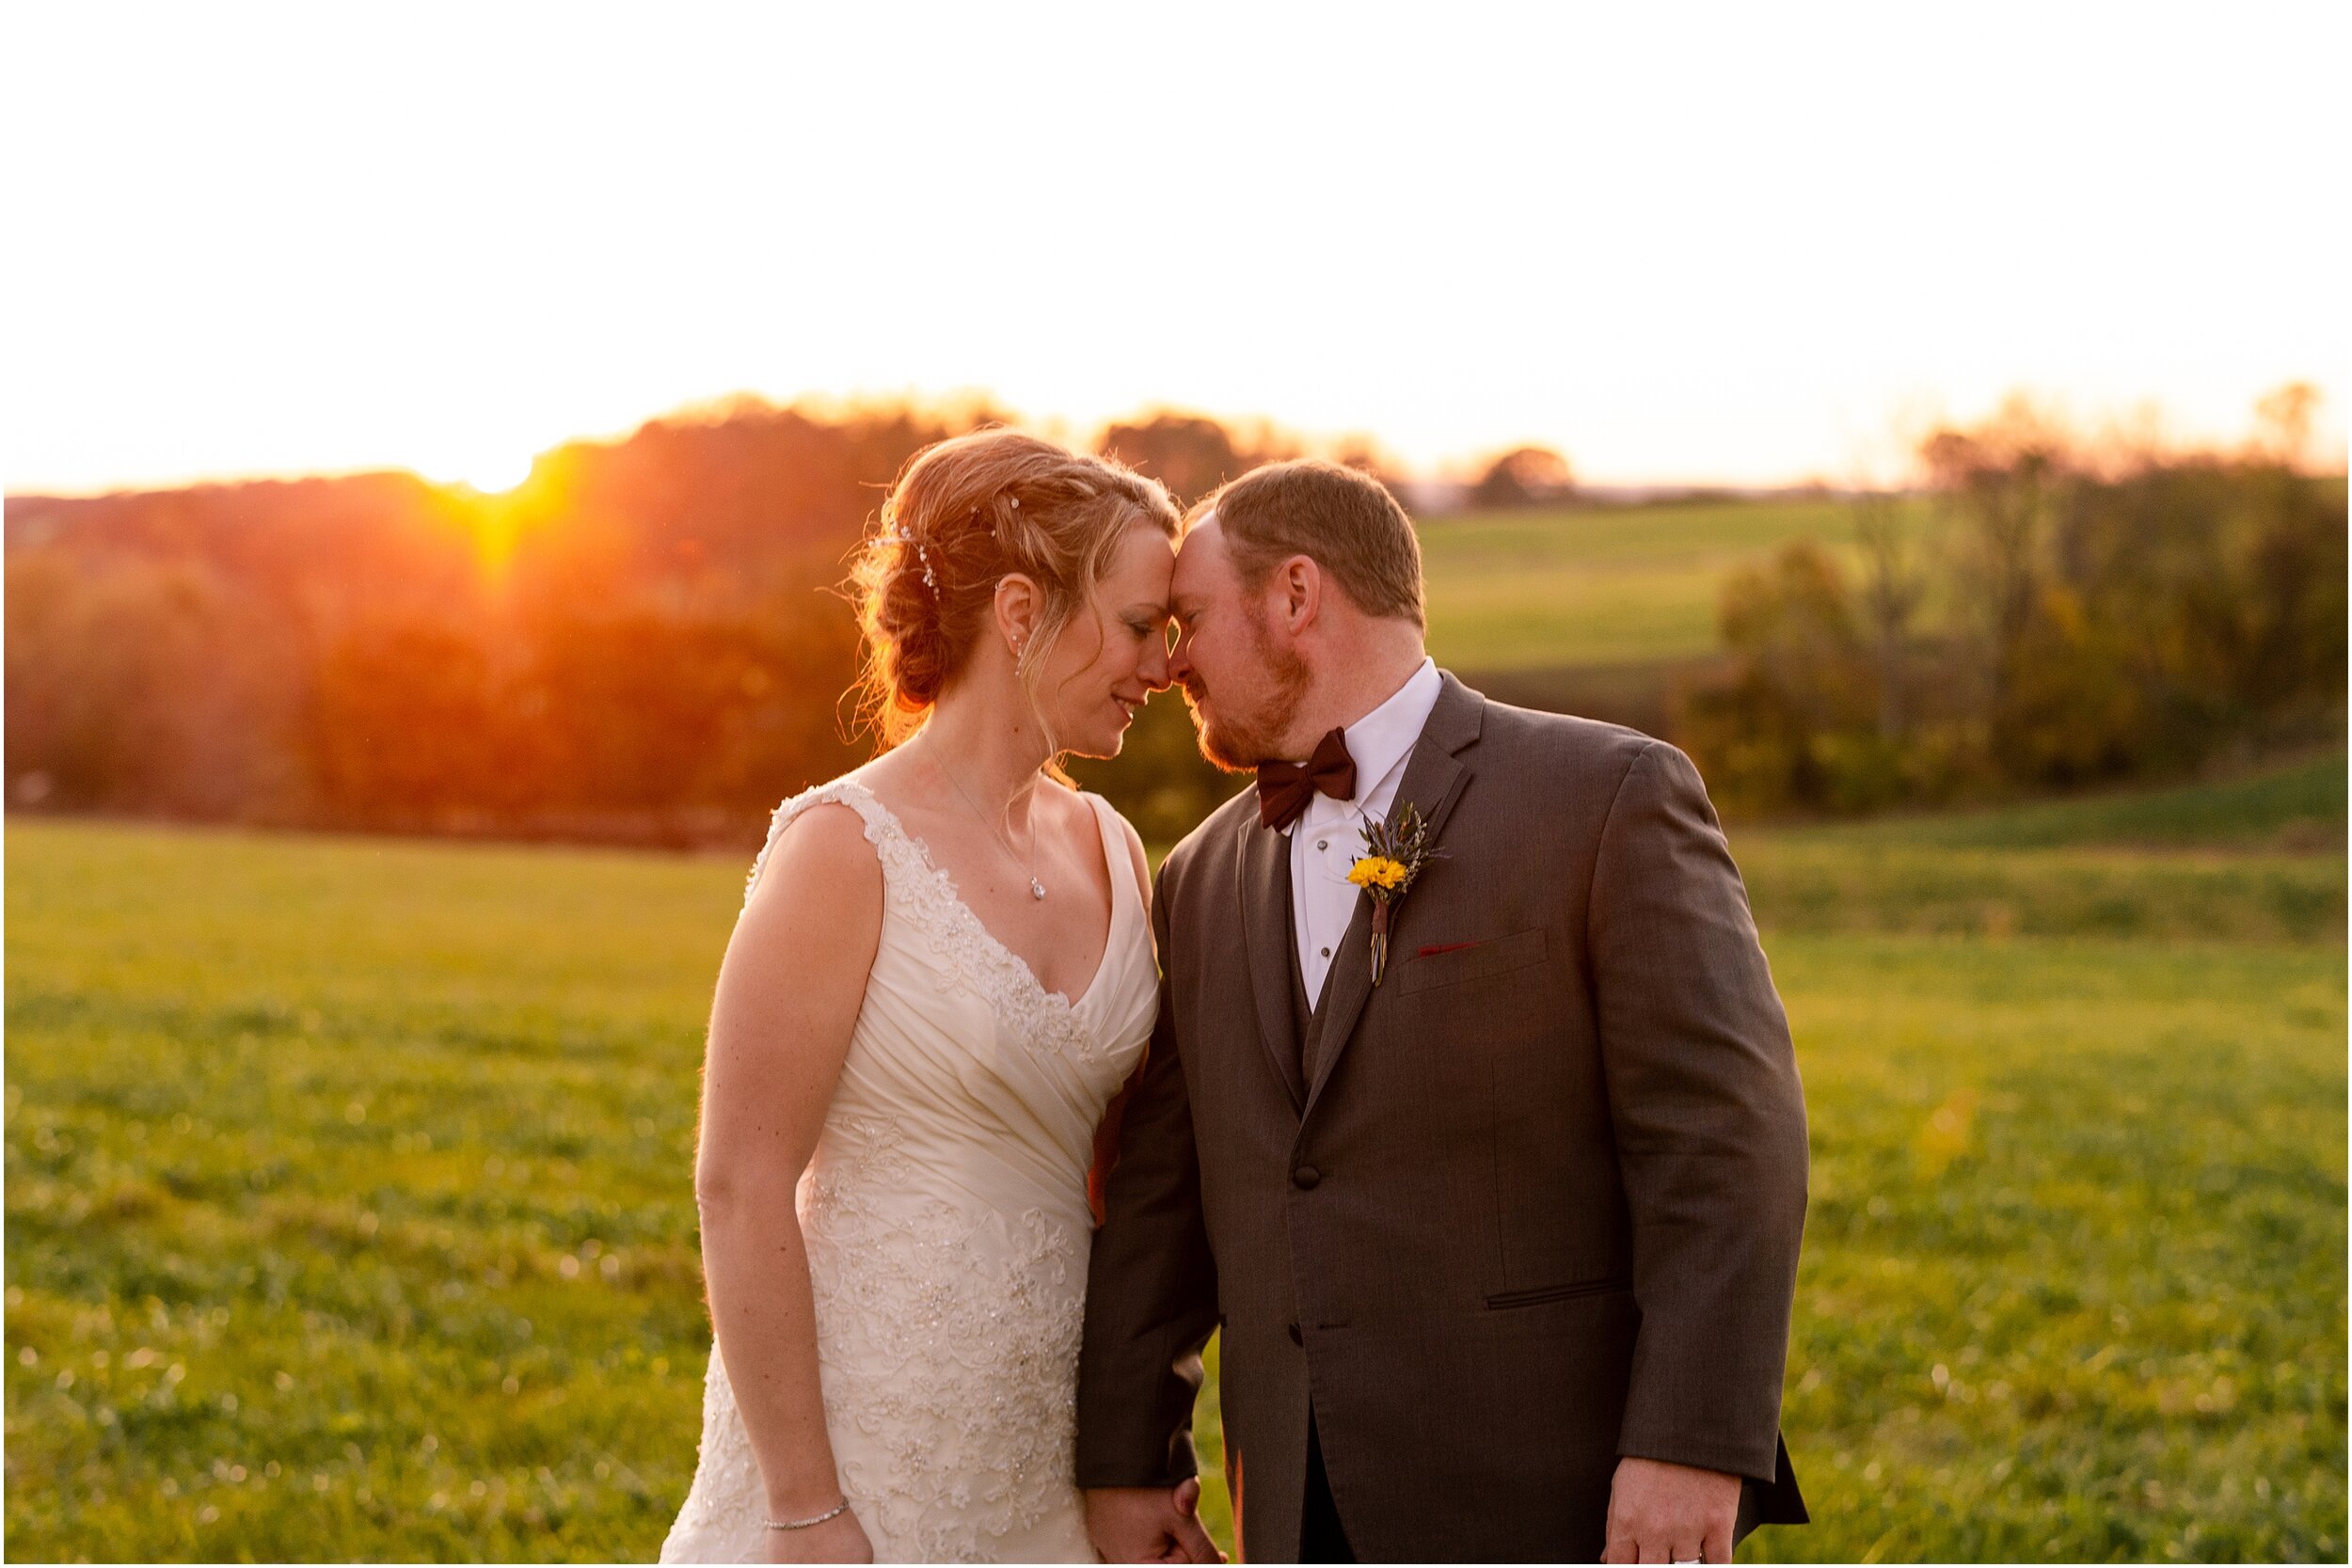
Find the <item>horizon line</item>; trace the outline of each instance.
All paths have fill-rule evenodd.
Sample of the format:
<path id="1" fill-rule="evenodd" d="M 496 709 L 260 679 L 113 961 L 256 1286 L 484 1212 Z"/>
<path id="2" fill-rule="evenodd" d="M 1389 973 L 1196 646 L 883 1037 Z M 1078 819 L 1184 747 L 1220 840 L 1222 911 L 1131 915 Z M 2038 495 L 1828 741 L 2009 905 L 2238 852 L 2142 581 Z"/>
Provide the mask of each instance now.
<path id="1" fill-rule="evenodd" d="M 1300 448 L 1303 455 L 1328 457 L 1353 443 L 1386 461 L 1382 472 L 1408 485 L 1439 489 L 1475 484 L 1479 472 L 1508 451 L 1534 446 L 1557 452 L 1569 464 L 1574 492 L 1639 497 L 1687 491 L 1765 495 L 1796 491 L 1842 493 L 1911 489 L 1917 439 L 1927 427 L 1966 430 L 1983 426 L 2012 407 L 2024 407 L 2066 438 L 2095 448 L 2118 439 L 2126 419 L 2111 410 L 2088 429 L 2061 395 L 2022 387 L 2009 392 L 1995 411 L 1970 420 L 1939 415 L 1915 431 L 1887 433 L 1905 452 L 1895 483 L 1874 483 L 1851 471 L 1835 476 L 1817 468 L 1767 474 L 1722 472 L 1671 475 L 1582 471 L 1572 450 L 1532 435 L 1481 444 L 1466 457 L 1439 459 L 1434 467 L 1416 467 L 1370 430 L 1318 431 L 1295 426 L 1265 413 L 1224 413 L 1175 401 L 1147 402 L 1127 412 L 1083 420 L 1060 414 L 1034 417 L 998 404 L 987 388 L 959 388 L 930 395 L 914 390 L 836 393 L 809 388 L 784 400 L 746 388 L 688 401 L 642 418 L 619 432 L 569 435 L 530 452 L 526 473 L 550 453 L 576 447 L 620 447 L 656 424 L 718 424 L 741 413 L 793 413 L 835 424 L 863 414 L 907 413 L 946 419 L 986 414 L 1087 451 L 1112 425 L 1171 418 L 1203 419 L 1238 436 L 1263 436 Z M 86 483 L 25 484 L 0 478 L 0 499 L 96 500 L 130 495 L 403 475 L 437 488 L 496 495 L 461 477 L 437 477 L 413 465 L 390 461 L 307 468 L 223 468 Z M 2350 456 L 2345 438 L 2332 431 L 2312 431 L 2319 452 L 2307 454 L 2314 477 L 2343 477 Z M 2243 451 L 2252 444 L 2249 432 L 2230 442 L 2178 436 L 2159 442 L 2156 449 L 2184 455 Z M 2312 387 L 2321 406 L 2332 401 L 2323 386 L 2308 377 L 2281 383 Z"/>

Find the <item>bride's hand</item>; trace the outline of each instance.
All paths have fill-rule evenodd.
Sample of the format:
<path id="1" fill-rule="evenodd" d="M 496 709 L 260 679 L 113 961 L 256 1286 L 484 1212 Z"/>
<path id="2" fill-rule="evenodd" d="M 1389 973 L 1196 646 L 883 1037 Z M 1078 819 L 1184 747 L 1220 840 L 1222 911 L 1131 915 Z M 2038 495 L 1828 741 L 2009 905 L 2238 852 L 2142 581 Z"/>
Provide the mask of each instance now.
<path id="1" fill-rule="evenodd" d="M 797 1530 L 766 1529 L 769 1563 L 870 1563 L 875 1560 L 871 1544 L 852 1508 L 818 1525 Z"/>

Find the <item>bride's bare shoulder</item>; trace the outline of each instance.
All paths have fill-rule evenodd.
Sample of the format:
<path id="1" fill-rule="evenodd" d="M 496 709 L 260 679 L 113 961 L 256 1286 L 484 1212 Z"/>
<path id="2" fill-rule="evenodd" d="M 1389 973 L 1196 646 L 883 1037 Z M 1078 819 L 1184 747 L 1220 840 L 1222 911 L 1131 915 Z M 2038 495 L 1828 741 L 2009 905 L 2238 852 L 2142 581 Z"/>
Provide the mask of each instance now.
<path id="1" fill-rule="evenodd" d="M 852 902 L 832 906 L 849 915 L 871 894 L 878 917 L 882 875 L 866 813 L 842 791 L 834 791 L 800 809 L 782 828 L 764 858 L 746 905 L 746 913 L 767 913 L 770 918 L 803 907 L 823 908 L 831 901 L 846 898 Z"/>
<path id="2" fill-rule="evenodd" d="M 916 761 L 901 750 L 891 750 L 839 776 L 833 784 L 855 786 L 894 815 L 902 817 L 925 805 L 924 792 L 918 787 Z"/>

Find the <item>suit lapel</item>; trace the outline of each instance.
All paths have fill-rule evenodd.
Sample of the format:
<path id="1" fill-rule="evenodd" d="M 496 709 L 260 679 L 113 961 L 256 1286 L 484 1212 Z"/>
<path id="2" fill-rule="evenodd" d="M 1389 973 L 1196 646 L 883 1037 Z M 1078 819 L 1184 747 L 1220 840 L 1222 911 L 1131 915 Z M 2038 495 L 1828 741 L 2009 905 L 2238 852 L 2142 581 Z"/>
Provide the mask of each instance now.
<path id="1" fill-rule="evenodd" d="M 1442 688 L 1401 780 L 1390 815 L 1391 821 L 1407 802 L 1420 807 L 1435 847 L 1470 771 L 1456 754 L 1477 738 L 1485 698 L 1441 671 Z M 1353 1034 L 1374 990 L 1370 974 L 1371 898 L 1359 894 L 1341 951 L 1335 955 L 1328 989 L 1313 1022 L 1313 1079 L 1305 1100 L 1310 1112 Z M 1402 943 L 1398 932 L 1412 912 L 1410 891 L 1391 912 L 1390 967 L 1393 971 Z"/>
<path id="2" fill-rule="evenodd" d="M 1295 942 L 1292 923 L 1288 840 L 1280 832 L 1259 825 L 1253 815 L 1238 830 L 1237 858 L 1242 937 L 1259 1023 L 1258 1032 L 1278 1078 L 1285 1085 L 1295 1116 L 1302 1112 L 1306 1098 L 1299 1064 L 1299 1045 L 1292 1002 L 1292 977 Z"/>

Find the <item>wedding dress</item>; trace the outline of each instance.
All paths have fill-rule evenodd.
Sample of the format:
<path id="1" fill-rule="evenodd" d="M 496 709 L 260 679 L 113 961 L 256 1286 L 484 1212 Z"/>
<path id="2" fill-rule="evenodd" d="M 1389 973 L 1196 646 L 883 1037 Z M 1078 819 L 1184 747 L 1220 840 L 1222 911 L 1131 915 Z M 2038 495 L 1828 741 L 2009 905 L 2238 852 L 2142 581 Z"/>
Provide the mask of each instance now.
<path id="1" fill-rule="evenodd" d="M 1094 978 L 1074 1002 L 1043 990 L 1025 962 L 990 935 L 923 846 L 863 784 L 845 779 L 803 792 L 780 806 L 749 881 L 755 887 L 780 832 L 806 808 L 836 801 L 858 812 L 885 874 L 881 939 L 841 1077 L 796 1201 L 813 1286 L 820 1389 L 840 1484 L 881 1560 L 1094 1560 L 1074 1481 L 1075 1386 L 1091 1226 L 1086 1188 L 1094 1133 L 1108 1101 L 1141 1058 L 1152 1022 L 1157 985 L 1146 911 L 1123 830 L 1108 803 L 1089 794 L 1113 888 L 1109 940 Z M 767 1551 L 765 1489 L 716 1345 L 707 1365 L 698 1473 L 660 1554 L 662 1562 L 762 1560 Z"/>

